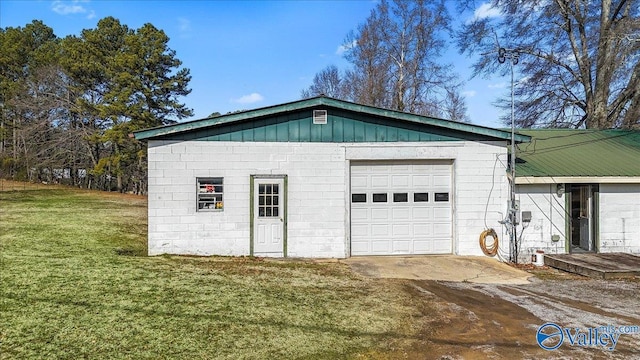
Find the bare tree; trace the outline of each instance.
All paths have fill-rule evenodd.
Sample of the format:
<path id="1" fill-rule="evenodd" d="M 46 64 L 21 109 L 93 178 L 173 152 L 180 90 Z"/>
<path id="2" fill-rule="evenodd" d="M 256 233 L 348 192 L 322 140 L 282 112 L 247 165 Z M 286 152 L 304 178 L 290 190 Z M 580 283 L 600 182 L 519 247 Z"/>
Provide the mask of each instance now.
<path id="1" fill-rule="evenodd" d="M 312 84 L 308 89 L 302 90 L 301 95 L 302 98 L 308 98 L 321 95 L 325 95 L 329 97 L 338 98 L 345 98 L 345 87 L 338 69 L 335 65 L 330 65 L 315 75 Z"/>
<path id="2" fill-rule="evenodd" d="M 382 0 L 371 13 L 367 20 L 354 31 L 347 35 L 344 46 L 346 50 L 345 57 L 352 65 L 341 77 L 336 67 L 329 67 L 317 74 L 311 87 L 302 92 L 303 98 L 329 92 L 340 98 L 372 106 L 432 116 L 440 116 L 452 112 L 447 107 L 452 104 L 447 98 L 458 91 L 459 87 L 449 65 L 441 63 L 442 55 L 446 48 L 451 20 L 444 0 L 426 1 Z M 455 117 L 462 119 L 458 112 L 467 108 L 458 105 L 465 100 L 457 93 L 456 102 Z"/>
<path id="3" fill-rule="evenodd" d="M 446 97 L 444 102 L 445 104 L 443 112 L 443 117 L 450 120 L 461 122 L 467 122 L 467 123 L 471 121 L 468 114 L 467 107 L 464 96 L 455 88 L 450 88 L 452 89 L 447 89 Z"/>
<path id="4" fill-rule="evenodd" d="M 631 128 L 640 126 L 640 37 L 640 0 L 606 0 L 598 1 L 576 0 L 491 0 L 492 16 L 477 16 L 458 32 L 458 43 L 461 49 L 469 54 L 485 54 L 474 65 L 474 73 L 486 75 L 509 70 L 506 66 L 500 67 L 496 60 L 498 47 L 502 47 L 516 50 L 521 54 L 517 70 L 523 77 L 516 88 L 516 120 L 518 125 L 526 127 L 535 126 L 587 128 Z M 505 108 L 510 106 L 510 99 L 503 99 L 497 104 Z M 468 0 L 467 5 L 476 3 Z"/>

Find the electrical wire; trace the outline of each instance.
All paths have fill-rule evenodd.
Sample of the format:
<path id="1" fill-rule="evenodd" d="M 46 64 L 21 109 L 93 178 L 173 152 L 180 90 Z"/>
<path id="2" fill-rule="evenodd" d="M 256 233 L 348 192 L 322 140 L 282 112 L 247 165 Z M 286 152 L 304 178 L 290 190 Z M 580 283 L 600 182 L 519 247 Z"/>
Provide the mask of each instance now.
<path id="1" fill-rule="evenodd" d="M 489 193 L 486 204 L 485 203 L 484 222 L 485 228 L 490 228 L 487 224 L 487 217 L 489 204 L 495 185 L 495 172 L 497 164 L 498 163 L 500 154 L 496 154 L 496 158 L 494 162 L 493 170 L 492 175 L 492 184 Z"/>

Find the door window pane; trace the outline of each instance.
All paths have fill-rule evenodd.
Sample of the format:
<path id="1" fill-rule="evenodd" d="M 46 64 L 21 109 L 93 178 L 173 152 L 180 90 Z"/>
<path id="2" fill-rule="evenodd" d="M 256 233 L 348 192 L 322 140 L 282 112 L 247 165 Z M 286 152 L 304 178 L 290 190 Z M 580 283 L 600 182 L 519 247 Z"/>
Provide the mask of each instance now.
<path id="1" fill-rule="evenodd" d="M 258 217 L 279 217 L 279 203 L 280 205 L 279 196 L 279 184 L 258 184 Z"/>

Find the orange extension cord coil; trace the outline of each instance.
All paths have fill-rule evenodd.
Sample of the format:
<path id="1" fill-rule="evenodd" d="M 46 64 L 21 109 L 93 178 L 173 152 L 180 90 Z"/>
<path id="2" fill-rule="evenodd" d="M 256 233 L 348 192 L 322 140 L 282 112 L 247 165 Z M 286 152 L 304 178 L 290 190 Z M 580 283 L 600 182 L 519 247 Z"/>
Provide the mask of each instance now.
<path id="1" fill-rule="evenodd" d="M 499 246 L 498 236 L 494 229 L 491 228 L 483 231 L 480 236 L 479 241 L 480 246 L 482 250 L 485 255 L 493 257 L 493 256 L 497 255 L 498 250 Z M 486 238 L 488 237 L 492 237 L 494 241 L 489 247 L 487 247 Z"/>

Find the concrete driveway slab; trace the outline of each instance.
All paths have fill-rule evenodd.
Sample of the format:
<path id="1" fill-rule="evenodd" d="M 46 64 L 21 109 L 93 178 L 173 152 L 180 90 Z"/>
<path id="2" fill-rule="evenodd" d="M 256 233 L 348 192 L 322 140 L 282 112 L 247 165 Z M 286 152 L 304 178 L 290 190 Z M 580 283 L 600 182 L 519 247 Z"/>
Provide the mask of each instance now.
<path id="1" fill-rule="evenodd" d="M 365 276 L 381 278 L 395 278 L 421 280 L 432 280 L 494 284 L 530 284 L 528 280 L 532 275 L 491 258 L 476 256 L 437 255 L 425 255 L 421 256 L 377 256 L 353 257 L 339 261 L 350 266 L 353 271 Z"/>

